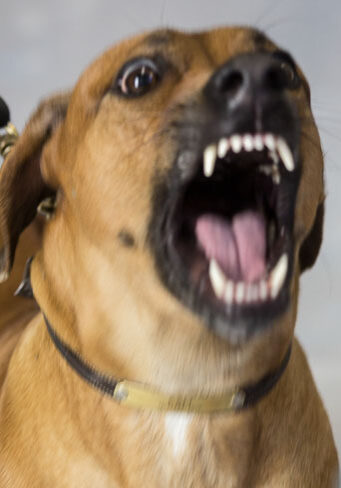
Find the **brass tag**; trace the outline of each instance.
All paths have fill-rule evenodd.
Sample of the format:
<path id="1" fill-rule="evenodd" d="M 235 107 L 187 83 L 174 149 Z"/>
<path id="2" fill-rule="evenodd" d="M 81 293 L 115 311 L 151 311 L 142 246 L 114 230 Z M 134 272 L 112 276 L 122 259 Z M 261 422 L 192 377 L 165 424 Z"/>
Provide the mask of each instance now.
<path id="1" fill-rule="evenodd" d="M 224 394 L 212 396 L 194 396 L 168 395 L 150 389 L 137 383 L 126 381 L 120 381 L 117 385 L 113 395 L 114 399 L 123 405 L 138 408 L 149 408 L 162 411 L 171 411 L 201 413 L 207 413 L 233 411 L 242 407 L 244 400 L 244 391 L 233 390 Z"/>

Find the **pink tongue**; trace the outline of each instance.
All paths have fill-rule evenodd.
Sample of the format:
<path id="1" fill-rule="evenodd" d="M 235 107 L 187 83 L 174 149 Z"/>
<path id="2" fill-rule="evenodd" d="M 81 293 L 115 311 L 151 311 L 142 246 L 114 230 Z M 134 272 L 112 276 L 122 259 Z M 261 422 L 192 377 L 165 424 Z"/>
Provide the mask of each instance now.
<path id="1" fill-rule="evenodd" d="M 198 218 L 195 231 L 198 239 L 208 259 L 214 258 L 224 271 L 228 278 L 238 282 L 240 280 L 248 282 L 252 282 L 260 279 L 265 272 L 265 255 L 266 251 L 265 234 L 265 224 L 264 219 L 259 213 L 251 211 L 246 211 L 235 215 L 232 221 L 232 223 L 216 215 L 210 214 L 205 214 Z"/>

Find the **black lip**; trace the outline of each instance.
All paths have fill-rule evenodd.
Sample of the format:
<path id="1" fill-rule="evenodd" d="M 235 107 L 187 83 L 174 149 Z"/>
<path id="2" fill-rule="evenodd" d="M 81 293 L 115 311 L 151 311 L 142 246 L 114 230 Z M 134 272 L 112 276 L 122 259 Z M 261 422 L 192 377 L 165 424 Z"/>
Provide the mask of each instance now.
<path id="1" fill-rule="evenodd" d="M 178 206 L 184 193 L 185 188 L 199 169 L 200 160 L 195 162 L 195 169 L 191 170 L 192 175 L 184 178 L 178 164 L 180 152 L 166 177 L 156 177 L 155 184 L 153 211 L 149 232 L 150 243 L 153 249 L 159 274 L 166 287 L 187 307 L 200 317 L 208 328 L 220 336 L 233 342 L 243 342 L 268 327 L 287 310 L 290 302 L 290 286 L 293 270 L 294 244 L 292 234 L 295 203 L 300 174 L 299 159 L 295 157 L 295 171 L 291 174 L 287 174 L 282 188 L 285 207 L 284 214 L 287 232 L 282 251 L 289 255 L 289 268 L 285 282 L 277 298 L 263 303 L 243 305 L 226 305 L 217 299 L 212 289 L 207 283 L 193 283 L 184 262 L 176 248 L 174 241 Z M 297 156 L 297 148 L 292 148 L 294 152 Z"/>
<path id="2" fill-rule="evenodd" d="M 177 224 L 180 215 L 179 210 L 186 188 L 196 178 L 202 167 L 202 154 L 205 147 L 212 142 L 216 142 L 222 137 L 227 137 L 236 133 L 255 133 L 249 113 L 239 114 L 234 123 L 224 117 L 217 117 L 213 124 L 211 114 L 203 116 L 191 108 L 191 116 L 188 120 L 188 109 L 182 120 L 173 123 L 174 135 L 177 145 L 176 155 L 171 167 L 166 175 L 157 174 L 155 178 L 152 215 L 149 228 L 149 242 L 155 257 L 156 267 L 163 283 L 178 300 L 200 317 L 205 325 L 216 334 L 234 343 L 244 342 L 271 325 L 287 310 L 290 303 L 290 287 L 293 271 L 294 242 L 293 237 L 294 212 L 301 171 L 299 152 L 299 126 L 297 122 L 295 107 L 288 103 L 285 110 L 286 116 L 273 124 L 267 118 L 263 133 L 267 132 L 285 138 L 293 154 L 296 168 L 290 173 L 284 170 L 278 206 L 286 233 L 282 251 L 287 253 L 289 258 L 287 278 L 276 299 L 256 304 L 226 305 L 216 297 L 211 287 L 205 279 L 193 283 L 187 264 L 179 252 L 175 243 Z M 206 124 L 196 124 L 198 120 L 206 120 Z"/>

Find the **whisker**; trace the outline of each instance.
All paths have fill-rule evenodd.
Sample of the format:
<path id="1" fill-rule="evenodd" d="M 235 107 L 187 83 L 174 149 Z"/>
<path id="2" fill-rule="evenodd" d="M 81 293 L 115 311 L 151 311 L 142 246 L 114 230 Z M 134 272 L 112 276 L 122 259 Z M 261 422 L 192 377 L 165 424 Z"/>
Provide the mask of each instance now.
<path id="1" fill-rule="evenodd" d="M 261 29 L 263 29 L 265 33 L 269 33 L 272 30 L 280 26 L 290 23 L 298 21 L 297 17 L 292 16 L 290 17 L 283 17 L 276 20 L 266 25 Z"/>
<path id="2" fill-rule="evenodd" d="M 164 20 L 167 4 L 167 0 L 164 0 L 162 4 L 162 6 L 160 16 L 160 25 L 164 26 Z"/>
<path id="3" fill-rule="evenodd" d="M 262 26 L 263 21 L 264 21 L 272 15 L 272 14 L 275 10 L 281 4 L 280 0 L 276 1 L 278 2 L 272 2 L 271 6 L 265 5 L 263 11 L 258 18 L 255 20 L 254 25 L 258 28 L 264 29 Z"/>

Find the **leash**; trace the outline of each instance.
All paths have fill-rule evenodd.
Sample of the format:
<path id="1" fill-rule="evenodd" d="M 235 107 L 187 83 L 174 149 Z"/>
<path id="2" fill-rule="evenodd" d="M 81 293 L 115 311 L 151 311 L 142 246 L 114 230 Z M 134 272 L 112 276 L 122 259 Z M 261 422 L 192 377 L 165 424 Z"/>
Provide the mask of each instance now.
<path id="1" fill-rule="evenodd" d="M 10 121 L 10 112 L 8 107 L 4 100 L 0 96 L 0 156 L 4 158 L 7 156 L 16 142 L 19 136 L 16 128 Z"/>
<path id="2" fill-rule="evenodd" d="M 140 383 L 111 378 L 100 372 L 83 360 L 81 356 L 67 345 L 58 335 L 44 315 L 46 327 L 54 345 L 72 369 L 84 380 L 103 393 L 111 397 L 122 405 L 138 408 L 146 408 L 165 411 L 170 411 L 202 413 L 233 412 L 243 410 L 254 405 L 271 391 L 283 374 L 289 362 L 292 346 L 290 345 L 278 369 L 264 377 L 257 383 L 219 395 L 208 396 L 188 395 L 167 395 Z"/>

